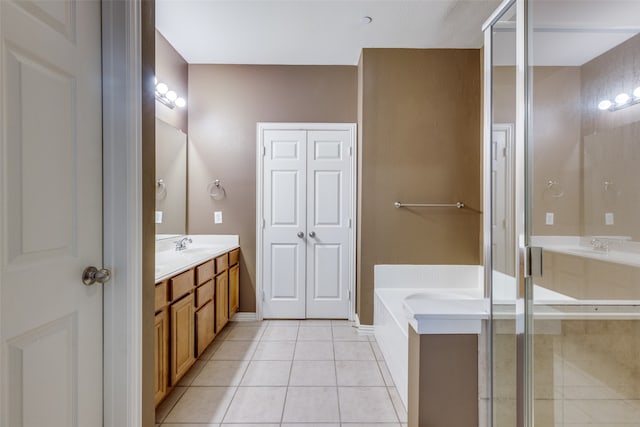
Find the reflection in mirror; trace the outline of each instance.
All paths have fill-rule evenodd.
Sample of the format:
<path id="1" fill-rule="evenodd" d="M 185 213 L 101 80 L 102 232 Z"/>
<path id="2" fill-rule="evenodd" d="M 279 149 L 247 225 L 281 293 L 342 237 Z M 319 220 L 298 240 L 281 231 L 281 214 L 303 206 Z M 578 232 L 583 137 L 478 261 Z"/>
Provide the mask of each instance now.
<path id="1" fill-rule="evenodd" d="M 530 110 L 527 142 L 532 153 L 529 164 L 532 193 L 530 199 L 532 244 L 543 248 L 542 277 L 535 277 L 528 325 L 531 380 L 528 385 L 529 406 L 536 425 L 620 425 L 630 420 L 637 424 L 640 402 L 637 388 L 640 383 L 640 359 L 628 351 L 640 345 L 638 306 L 640 292 L 640 105 L 634 103 L 634 91 L 640 83 L 640 2 L 592 1 L 530 1 L 529 14 L 533 31 L 530 41 L 529 88 Z"/>
<path id="2" fill-rule="evenodd" d="M 516 20 L 515 5 L 505 11 L 500 20 L 492 26 L 492 103 L 491 174 L 492 196 L 492 255 L 493 271 L 513 277 L 515 273 L 514 203 L 514 147 L 516 112 Z"/>
<path id="3" fill-rule="evenodd" d="M 157 239 L 172 237 L 186 233 L 186 178 L 187 156 L 187 135 L 162 120 L 156 119 L 156 234 Z"/>

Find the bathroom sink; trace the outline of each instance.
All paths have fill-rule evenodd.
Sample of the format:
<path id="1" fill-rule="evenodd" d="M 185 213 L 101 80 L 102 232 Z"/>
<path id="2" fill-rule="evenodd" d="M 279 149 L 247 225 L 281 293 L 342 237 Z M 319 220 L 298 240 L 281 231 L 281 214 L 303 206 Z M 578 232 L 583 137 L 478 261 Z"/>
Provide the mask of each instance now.
<path id="1" fill-rule="evenodd" d="M 212 254 L 213 253 L 215 249 L 213 249 L 209 247 L 205 248 L 188 248 L 181 251 L 179 253 L 189 256 L 195 256 Z"/>

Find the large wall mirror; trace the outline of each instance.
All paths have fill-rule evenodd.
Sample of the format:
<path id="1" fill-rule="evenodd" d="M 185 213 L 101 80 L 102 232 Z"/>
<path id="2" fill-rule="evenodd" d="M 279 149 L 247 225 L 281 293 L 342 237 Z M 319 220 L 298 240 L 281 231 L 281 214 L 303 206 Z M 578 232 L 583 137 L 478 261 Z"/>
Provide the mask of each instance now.
<path id="1" fill-rule="evenodd" d="M 186 234 L 186 179 L 187 157 L 187 138 L 186 134 L 160 119 L 156 119 L 156 238 L 160 239 Z"/>

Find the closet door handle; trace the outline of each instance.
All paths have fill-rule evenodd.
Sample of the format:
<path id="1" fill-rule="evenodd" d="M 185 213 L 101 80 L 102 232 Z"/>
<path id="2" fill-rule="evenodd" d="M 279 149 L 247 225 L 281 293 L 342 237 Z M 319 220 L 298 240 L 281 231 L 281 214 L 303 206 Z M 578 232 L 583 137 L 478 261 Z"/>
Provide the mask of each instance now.
<path id="1" fill-rule="evenodd" d="M 309 236 L 312 238 L 313 238 L 317 235 L 316 234 L 314 231 L 310 231 L 312 232 L 309 232 Z"/>
<path id="2" fill-rule="evenodd" d="M 301 231 L 297 233 L 297 237 L 302 238 L 304 237 L 304 233 Z"/>

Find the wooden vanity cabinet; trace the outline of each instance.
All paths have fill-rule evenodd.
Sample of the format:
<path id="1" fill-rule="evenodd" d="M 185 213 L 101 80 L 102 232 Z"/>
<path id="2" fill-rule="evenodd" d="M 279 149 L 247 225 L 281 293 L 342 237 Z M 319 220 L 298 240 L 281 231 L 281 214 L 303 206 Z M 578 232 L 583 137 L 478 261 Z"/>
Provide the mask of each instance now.
<path id="1" fill-rule="evenodd" d="M 156 407 L 185 374 L 228 322 L 231 315 L 238 311 L 239 301 L 239 249 L 235 249 L 161 282 L 155 285 L 155 309 L 154 352 L 155 365 L 154 376 L 154 400 Z"/>
<path id="2" fill-rule="evenodd" d="M 199 357 L 213 340 L 215 336 L 215 312 L 214 297 L 215 293 L 214 278 L 214 261 L 210 260 L 196 268 L 196 278 L 198 287 L 196 288 L 195 297 L 195 356 Z"/>
<path id="3" fill-rule="evenodd" d="M 168 391 L 168 364 L 169 362 L 168 353 L 169 346 L 168 319 L 166 307 L 155 315 L 154 332 L 154 358 L 155 362 L 154 375 L 154 402 L 156 406 L 166 395 Z"/>
<path id="4" fill-rule="evenodd" d="M 167 307 L 168 301 L 168 282 L 166 280 L 155 285 L 155 309 L 154 332 L 154 401 L 156 405 L 166 396 L 169 390 L 169 323 Z"/>
<path id="5" fill-rule="evenodd" d="M 171 385 L 175 385 L 195 362 L 194 347 L 194 295 L 191 293 L 178 301 L 170 305 L 170 340 L 171 356 L 170 360 L 171 374 Z"/>
<path id="6" fill-rule="evenodd" d="M 237 254 L 238 250 L 236 249 L 230 253 L 230 264 L 228 282 L 229 280 L 229 316 L 232 316 L 239 311 L 239 267 L 238 256 Z M 235 257 L 232 257 L 232 255 L 235 251 L 236 253 Z"/>
<path id="7" fill-rule="evenodd" d="M 219 333 L 228 322 L 229 318 L 228 280 L 228 271 L 226 270 L 216 276 L 215 281 L 215 287 L 216 311 L 215 315 L 216 321 L 216 333 Z"/>

